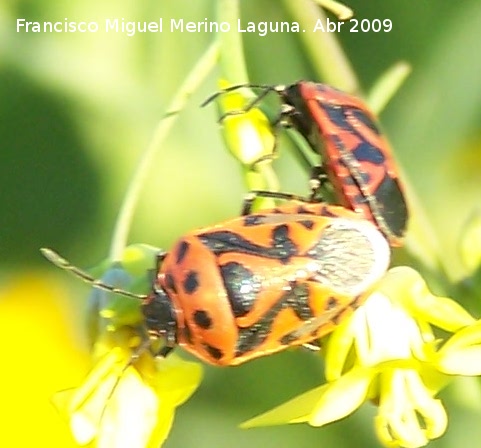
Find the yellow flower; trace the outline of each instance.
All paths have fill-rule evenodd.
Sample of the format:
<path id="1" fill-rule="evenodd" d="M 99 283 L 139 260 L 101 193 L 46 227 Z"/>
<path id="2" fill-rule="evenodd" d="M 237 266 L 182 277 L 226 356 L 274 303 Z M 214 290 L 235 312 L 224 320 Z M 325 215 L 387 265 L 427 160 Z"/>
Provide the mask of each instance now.
<path id="1" fill-rule="evenodd" d="M 165 440 L 170 430 L 174 417 L 176 407 L 185 402 L 195 390 L 200 382 L 202 372 L 200 364 L 184 361 L 174 355 L 164 359 L 155 359 L 147 352 L 142 353 L 138 359 L 132 360 L 130 352 L 116 346 L 98 361 L 81 386 L 71 391 L 60 392 L 54 399 L 57 406 L 67 417 L 73 435 L 78 444 L 85 445 L 90 443 L 99 448 L 158 448 Z"/>
<path id="2" fill-rule="evenodd" d="M 378 437 L 385 446 L 413 448 L 424 446 L 432 439 L 440 437 L 445 431 L 447 424 L 447 416 L 441 401 L 435 398 L 436 394 L 450 381 L 453 375 L 481 375 L 481 325 L 458 304 L 450 299 L 436 296 L 430 293 L 424 281 L 417 272 L 409 267 L 392 268 L 363 305 L 328 337 L 325 348 L 325 374 L 327 383 L 243 424 L 244 427 L 289 423 L 306 422 L 313 426 L 321 426 L 345 417 L 353 412 L 366 400 L 378 404 L 378 412 L 374 422 Z M 432 325 L 455 334 L 442 346 L 443 341 L 435 338 Z"/>
<path id="3" fill-rule="evenodd" d="M 0 394 L 1 398 L 0 417 L 1 427 L 0 446 L 7 447 L 47 446 L 51 448 L 72 448 L 76 446 L 62 420 L 51 403 L 51 397 L 54 392 L 79 380 L 79 374 L 88 364 L 87 354 L 82 350 L 76 326 L 72 324 L 73 312 L 71 304 L 66 299 L 69 289 L 51 274 L 31 268 L 28 273 L 8 276 L 4 272 L 0 288 L 0 349 L 3 359 L 0 371 Z"/>
<path id="4" fill-rule="evenodd" d="M 272 167 L 272 162 L 276 155 L 276 139 L 269 119 L 260 109 L 253 104 L 256 98 L 247 87 L 235 90 L 223 92 L 218 98 L 217 102 L 220 119 L 222 126 L 222 134 L 227 147 L 231 153 L 241 164 L 246 185 L 249 191 L 258 190 L 279 191 L 279 183 L 276 175 Z M 272 199 L 264 198 L 258 198 L 256 202 L 254 209 L 272 208 L 276 205 Z M 220 81 L 220 88 L 225 89 L 230 86 L 226 81 Z"/>
<path id="5" fill-rule="evenodd" d="M 166 358 L 155 358 L 150 350 L 155 351 L 149 344 L 142 332 L 142 316 L 139 311 L 141 301 L 116 295 L 104 290 L 93 289 L 90 298 L 89 326 L 94 366 L 81 385 L 74 389 L 57 393 L 54 397 L 54 403 L 66 418 L 77 444 L 104 448 L 158 448 L 165 440 L 171 428 L 176 408 L 190 397 L 201 381 L 202 367 L 197 363 L 184 361 L 175 355 L 170 355 Z M 101 278 L 102 284 L 126 289 L 132 283 L 131 274 L 146 272 L 144 264 L 152 265 L 154 248 L 143 245 L 135 245 L 126 249 L 122 263 L 114 263 Z"/>

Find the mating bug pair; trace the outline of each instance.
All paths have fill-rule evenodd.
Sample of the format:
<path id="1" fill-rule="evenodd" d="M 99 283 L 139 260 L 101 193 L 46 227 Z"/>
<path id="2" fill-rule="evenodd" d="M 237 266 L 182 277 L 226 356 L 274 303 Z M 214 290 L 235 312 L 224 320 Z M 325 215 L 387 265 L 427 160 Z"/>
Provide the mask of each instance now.
<path id="1" fill-rule="evenodd" d="M 331 331 L 341 320 L 361 303 L 389 267 L 391 245 L 400 245 L 407 219 L 407 209 L 393 160 L 387 143 L 378 129 L 373 116 L 360 100 L 324 85 L 301 81 L 288 87 L 265 87 L 259 98 L 271 91 L 277 92 L 288 107 L 281 112 L 323 158 L 323 169 L 334 188 L 339 206 L 301 200 L 293 196 L 276 193 L 261 193 L 288 201 L 274 209 L 251 214 L 248 206 L 244 207 L 245 215 L 214 226 L 191 232 L 181 238 L 169 253 L 159 254 L 156 274 L 151 293 L 146 296 L 136 296 L 99 283 L 47 249 L 42 252 L 54 263 L 77 274 L 97 287 L 141 298 L 145 325 L 150 336 L 165 339 L 161 354 L 165 355 L 176 345 L 182 346 L 199 358 L 216 365 L 234 365 L 296 345 L 308 344 Z M 224 91 L 231 91 L 243 86 L 235 86 Z"/>

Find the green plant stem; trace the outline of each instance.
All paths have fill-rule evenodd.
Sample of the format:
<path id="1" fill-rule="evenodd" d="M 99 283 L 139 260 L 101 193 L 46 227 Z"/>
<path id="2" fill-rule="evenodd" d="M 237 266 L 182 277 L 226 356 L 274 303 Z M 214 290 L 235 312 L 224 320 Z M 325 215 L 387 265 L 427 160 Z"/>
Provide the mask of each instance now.
<path id="1" fill-rule="evenodd" d="M 249 82 L 241 35 L 237 31 L 237 22 L 240 16 L 240 6 L 238 0 L 218 0 L 217 19 L 220 22 L 226 22 L 230 24 L 230 31 L 226 33 L 222 33 L 219 37 L 220 41 L 220 61 L 222 76 L 232 84 L 241 84 Z"/>
<path id="2" fill-rule="evenodd" d="M 226 22 L 230 24 L 230 32 L 226 33 L 222 33 L 219 37 L 221 44 L 221 56 L 220 61 L 222 78 L 233 84 L 244 84 L 249 83 L 249 79 L 245 59 L 242 37 L 237 31 L 237 23 L 240 17 L 240 4 L 239 0 L 218 0 L 217 19 L 220 22 Z M 258 189 L 258 181 L 262 185 L 262 189 L 266 189 L 270 191 L 278 191 L 279 187 L 279 183 L 276 175 L 270 163 L 266 164 L 261 164 L 256 171 L 248 168 L 244 175 L 245 181 L 249 190 Z M 255 97 L 254 93 L 249 89 L 245 89 L 245 95 Z"/>
<path id="3" fill-rule="evenodd" d="M 407 62 L 399 61 L 383 73 L 371 88 L 365 99 L 373 112 L 378 115 L 382 111 L 399 89 L 411 72 L 411 67 Z"/>
<path id="4" fill-rule="evenodd" d="M 347 20 L 351 18 L 354 14 L 352 9 L 341 3 L 334 0 L 312 0 L 317 3 L 324 8 L 330 11 L 337 16 L 339 20 Z"/>
<path id="5" fill-rule="evenodd" d="M 323 10 L 310 0 L 282 0 L 285 8 L 292 18 L 292 20 L 299 22 L 301 29 L 305 29 L 307 32 L 300 32 L 299 35 L 307 54 L 307 58 L 312 64 L 314 69 L 322 81 L 332 85 L 346 92 L 355 93 L 360 91 L 359 83 L 351 65 L 334 34 L 325 32 L 313 32 L 316 23 L 319 18 L 325 26 L 327 18 Z"/>
<path id="6" fill-rule="evenodd" d="M 153 138 L 141 157 L 128 187 L 116 221 L 112 237 L 109 256 L 112 262 L 121 261 L 123 251 L 127 243 L 128 234 L 137 202 L 154 157 L 156 153 L 161 147 L 165 139 L 176 120 L 180 112 L 185 106 L 192 93 L 197 89 L 214 67 L 217 61 L 219 54 L 219 45 L 217 41 L 209 47 L 196 64 L 183 83 L 172 101 L 165 114 L 161 119 L 154 132 Z"/>

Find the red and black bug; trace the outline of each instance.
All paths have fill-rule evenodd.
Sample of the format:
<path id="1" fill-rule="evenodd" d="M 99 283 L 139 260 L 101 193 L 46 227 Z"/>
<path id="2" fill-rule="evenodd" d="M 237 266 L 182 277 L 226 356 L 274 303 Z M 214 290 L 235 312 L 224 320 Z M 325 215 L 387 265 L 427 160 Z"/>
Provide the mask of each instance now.
<path id="1" fill-rule="evenodd" d="M 246 87 L 261 88 L 261 94 L 245 108 L 250 109 L 270 92 L 275 91 L 285 104 L 276 123 L 286 123 L 292 126 L 303 135 L 313 150 L 322 156 L 322 169 L 333 186 L 336 202 L 355 211 L 376 224 L 393 246 L 400 246 L 406 229 L 408 212 L 402 186 L 390 146 L 380 130 L 375 117 L 364 102 L 358 98 L 326 85 L 305 81 L 301 81 L 288 86 L 243 85 L 230 87 L 210 97 L 204 105 L 221 93 Z M 233 114 L 229 112 L 226 116 Z"/>
<path id="2" fill-rule="evenodd" d="M 252 359 L 282 350 L 290 346 L 307 344 L 332 331 L 338 323 L 360 305 L 389 266 L 390 249 L 383 235 L 368 221 L 361 219 L 360 215 L 340 207 L 291 201 L 277 208 L 240 217 L 186 234 L 175 244 L 170 252 L 159 254 L 151 293 L 145 296 L 138 296 L 101 283 L 73 266 L 49 249 L 42 249 L 43 254 L 57 265 L 72 272 L 99 288 L 142 299 L 142 310 L 148 334 L 154 339 L 163 338 L 166 344 L 160 354 L 165 355 L 178 344 L 201 359 L 215 365 L 237 365 Z"/>

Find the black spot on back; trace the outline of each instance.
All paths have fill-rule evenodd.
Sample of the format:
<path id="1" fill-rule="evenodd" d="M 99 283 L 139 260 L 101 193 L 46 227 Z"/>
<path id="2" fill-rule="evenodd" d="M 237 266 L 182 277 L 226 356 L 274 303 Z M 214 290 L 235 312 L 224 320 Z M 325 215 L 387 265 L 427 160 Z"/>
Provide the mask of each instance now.
<path id="1" fill-rule="evenodd" d="M 190 246 L 190 244 L 185 241 L 182 241 L 179 245 L 176 256 L 176 264 L 178 264 L 182 262 L 188 252 L 188 250 Z"/>
<path id="2" fill-rule="evenodd" d="M 236 262 L 230 262 L 220 267 L 224 284 L 233 313 L 235 317 L 241 317 L 248 313 L 251 309 L 261 288 L 261 281 L 248 269 L 241 264 Z"/>
<path id="3" fill-rule="evenodd" d="M 295 332 L 294 332 L 284 335 L 279 341 L 279 342 L 281 345 L 285 345 L 287 346 L 291 344 L 297 340 L 298 338 L 298 337 Z"/>
<path id="4" fill-rule="evenodd" d="M 288 262 L 290 258 L 298 253 L 298 249 L 296 245 L 290 237 L 289 233 L 289 227 L 285 224 L 281 224 L 273 229 L 272 236 L 272 242 L 273 248 L 277 249 L 279 253 L 281 261 L 284 263 Z"/>
<path id="5" fill-rule="evenodd" d="M 257 348 L 266 340 L 271 331 L 272 325 L 280 311 L 287 308 L 291 308 L 299 318 L 304 321 L 310 320 L 314 317 L 308 303 L 309 297 L 309 291 L 307 285 L 292 283 L 288 291 L 283 294 L 275 305 L 257 322 L 253 325 L 249 327 L 239 329 L 239 337 L 237 342 L 236 357 L 240 356 Z M 299 337 L 293 333 L 285 336 L 284 342 L 288 341 L 293 342 Z"/>
<path id="6" fill-rule="evenodd" d="M 235 253 L 255 255 L 265 258 L 277 259 L 283 262 L 287 262 L 289 258 L 297 253 L 297 248 L 289 237 L 288 226 L 283 223 L 273 229 L 271 241 L 271 246 L 267 247 L 259 245 L 252 241 L 245 238 L 239 234 L 228 230 L 210 231 L 198 236 L 200 242 L 216 255 L 226 253 Z"/>
<path id="7" fill-rule="evenodd" d="M 250 327 L 244 328 L 239 329 L 239 334 L 237 342 L 236 353 L 236 358 L 259 347 L 266 339 L 269 333 L 270 323 L 271 318 L 267 317 L 262 319 L 258 322 Z"/>
<path id="8" fill-rule="evenodd" d="M 403 236 L 405 232 L 407 223 L 408 215 L 407 205 L 398 180 L 396 179 L 392 179 L 386 175 L 382 182 L 374 193 L 374 197 L 378 203 L 381 210 L 381 214 L 389 230 L 395 235 L 399 237 Z"/>
<path id="9" fill-rule="evenodd" d="M 338 216 L 338 215 L 330 211 L 327 207 L 323 207 L 322 211 L 321 212 L 321 216 L 326 217 L 337 218 Z"/>
<path id="10" fill-rule="evenodd" d="M 340 313 L 332 317 L 331 322 L 335 325 L 337 326 L 340 322 L 341 316 L 341 311 Z"/>
<path id="11" fill-rule="evenodd" d="M 304 220 L 298 221 L 299 223 L 307 229 L 310 230 L 314 227 L 314 222 L 311 220 L 306 219 Z"/>
<path id="12" fill-rule="evenodd" d="M 311 309 L 309 305 L 309 289 L 306 283 L 292 283 L 290 292 L 285 294 L 284 297 L 287 306 L 293 309 L 299 319 L 306 321 L 314 317 Z"/>
<path id="13" fill-rule="evenodd" d="M 201 328 L 204 329 L 209 329 L 211 328 L 213 323 L 212 319 L 209 315 L 205 310 L 196 310 L 193 315 L 193 319 L 196 325 Z"/>
<path id="14" fill-rule="evenodd" d="M 222 358 L 223 354 L 221 350 L 213 346 L 204 343 L 203 345 L 208 352 L 210 356 L 216 360 L 218 360 Z"/>
<path id="15" fill-rule="evenodd" d="M 303 205 L 299 205 L 297 209 L 297 213 L 300 214 L 315 214 L 315 212 L 311 210 L 306 209 Z"/>
<path id="16" fill-rule="evenodd" d="M 380 165 L 385 163 L 385 157 L 382 151 L 378 148 L 372 145 L 366 141 L 362 141 L 354 150 L 352 153 L 357 160 L 363 162 L 369 162 L 376 165 Z"/>
<path id="17" fill-rule="evenodd" d="M 351 198 L 351 202 L 352 200 L 353 204 L 357 204 L 361 205 L 366 204 L 366 203 L 371 204 L 371 201 L 375 201 L 376 200 L 374 196 L 370 195 L 366 195 L 366 196 L 361 193 L 360 193 L 355 196 Z"/>
<path id="18" fill-rule="evenodd" d="M 212 231 L 199 235 L 199 241 L 215 254 L 221 254 L 231 252 L 247 253 L 256 255 L 262 252 L 263 248 L 238 234 L 234 232 L 226 230 L 221 230 L 217 231 Z"/>
<path id="19" fill-rule="evenodd" d="M 265 215 L 248 215 L 244 217 L 244 225 L 247 226 L 256 226 L 264 223 L 265 221 Z"/>
<path id="20" fill-rule="evenodd" d="M 361 295 L 357 296 L 356 296 L 352 302 L 351 301 L 350 307 L 354 310 L 358 308 L 362 303 L 360 300 L 360 298 L 363 296 Z"/>
<path id="21" fill-rule="evenodd" d="M 189 344 L 192 344 L 192 334 L 190 328 L 186 323 L 184 328 L 182 329 L 184 336 L 186 340 Z"/>
<path id="22" fill-rule="evenodd" d="M 366 113 L 365 111 L 357 109 L 350 109 L 350 113 L 358 120 L 373 131 L 375 134 L 380 135 L 380 131 L 377 126 L 373 121 Z"/>
<path id="23" fill-rule="evenodd" d="M 351 127 L 347 120 L 346 114 L 346 110 L 343 108 L 338 106 L 326 104 L 327 103 L 321 103 L 320 106 L 326 113 L 331 121 L 338 127 L 345 130 L 351 130 Z M 318 123 L 322 130 L 322 122 Z"/>
<path id="24" fill-rule="evenodd" d="M 195 292 L 199 285 L 198 276 L 198 275 L 196 271 L 190 271 L 187 275 L 183 283 L 183 287 L 184 291 L 188 294 L 191 294 Z"/>
<path id="25" fill-rule="evenodd" d="M 338 300 L 336 297 L 330 296 L 326 303 L 326 310 L 330 310 L 334 308 L 338 305 Z"/>

